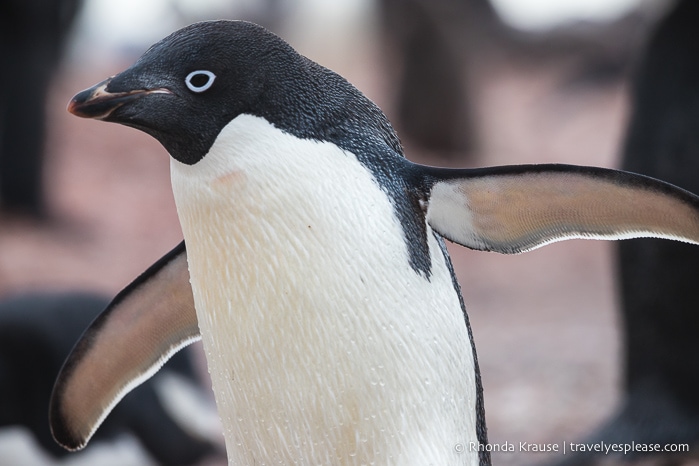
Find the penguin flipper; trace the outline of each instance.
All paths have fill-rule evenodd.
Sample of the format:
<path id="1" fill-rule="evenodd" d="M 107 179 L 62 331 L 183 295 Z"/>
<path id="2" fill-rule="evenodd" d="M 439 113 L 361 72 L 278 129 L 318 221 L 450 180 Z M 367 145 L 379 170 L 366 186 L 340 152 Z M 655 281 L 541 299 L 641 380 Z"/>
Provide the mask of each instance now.
<path id="1" fill-rule="evenodd" d="M 657 237 L 699 244 L 699 197 L 678 187 L 649 177 L 611 169 L 552 164 L 507 166 L 468 170 L 455 170 L 426 167 L 422 170 L 429 197 L 426 214 L 429 225 L 445 238 L 472 249 L 512 254 L 524 252 L 561 240 L 579 238 L 615 240 L 642 237 Z"/>
<path id="2" fill-rule="evenodd" d="M 200 338 L 200 336 L 189 277 L 185 245 L 183 241 L 118 294 L 105 310 L 93 321 L 77 343 L 65 362 L 54 386 L 49 409 L 49 422 L 54 439 L 68 450 L 78 450 L 84 447 L 112 408 L 131 390 L 149 378 L 177 351 Z"/>

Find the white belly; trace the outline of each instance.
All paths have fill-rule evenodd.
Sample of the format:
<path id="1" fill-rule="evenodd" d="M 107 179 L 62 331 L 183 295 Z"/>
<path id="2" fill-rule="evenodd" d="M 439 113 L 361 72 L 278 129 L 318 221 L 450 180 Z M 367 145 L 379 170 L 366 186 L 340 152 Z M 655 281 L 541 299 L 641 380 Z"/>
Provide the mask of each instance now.
<path id="1" fill-rule="evenodd" d="M 189 267 L 198 317 L 226 442 L 230 464 L 334 464 L 421 465 L 478 464 L 477 452 L 462 451 L 454 445 L 476 442 L 475 417 L 476 394 L 473 355 L 460 304 L 445 259 L 428 228 L 432 271 L 429 281 L 411 269 L 402 230 L 389 201 L 369 173 L 353 156 L 327 144 L 298 139 L 280 132 L 262 118 L 243 115 L 230 122 L 204 159 L 192 167 L 172 161 L 172 184 L 188 251 Z"/>

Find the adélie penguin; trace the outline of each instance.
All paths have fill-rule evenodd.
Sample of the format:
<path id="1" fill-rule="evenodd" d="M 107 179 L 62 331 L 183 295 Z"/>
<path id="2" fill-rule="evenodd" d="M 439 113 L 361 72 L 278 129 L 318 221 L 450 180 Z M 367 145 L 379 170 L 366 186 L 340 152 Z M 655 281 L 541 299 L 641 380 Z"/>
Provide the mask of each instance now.
<path id="1" fill-rule="evenodd" d="M 443 238 L 477 250 L 517 253 L 568 238 L 618 239 L 649 236 L 699 243 L 699 197 L 648 177 L 607 169 L 561 165 L 535 165 L 472 169 L 445 169 L 418 165 L 405 160 L 399 140 L 382 112 L 342 77 L 298 54 L 281 39 L 255 24 L 236 21 L 211 21 L 185 27 L 151 47 L 131 68 L 76 95 L 68 107 L 73 114 L 133 126 L 157 138 L 171 155 L 172 186 L 185 241 L 128 286 L 82 336 L 58 377 L 52 398 L 50 421 L 55 439 L 69 449 L 81 449 L 119 398 L 151 375 L 169 356 L 195 339 L 202 337 L 231 464 L 359 464 L 434 465 L 488 464 L 487 440 L 481 385 L 471 331 Z"/>

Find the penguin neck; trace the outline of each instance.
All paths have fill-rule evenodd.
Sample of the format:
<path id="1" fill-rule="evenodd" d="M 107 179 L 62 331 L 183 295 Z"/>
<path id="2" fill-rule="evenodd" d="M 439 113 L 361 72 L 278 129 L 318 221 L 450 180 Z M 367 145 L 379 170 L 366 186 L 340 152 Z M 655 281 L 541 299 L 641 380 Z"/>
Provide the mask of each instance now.
<path id="1" fill-rule="evenodd" d="M 173 191 L 187 247 L 190 274 L 200 328 L 231 464 L 308 461 L 316 463 L 478 464 L 478 452 L 455 450 L 454 445 L 476 443 L 474 359 L 459 300 L 445 258 L 435 237 L 429 233 L 429 248 L 435 271 L 429 280 L 412 270 L 401 226 L 389 198 L 355 156 L 329 143 L 300 139 L 282 132 L 262 118 L 242 114 L 225 127 L 203 160 L 192 166 L 171 162 Z"/>

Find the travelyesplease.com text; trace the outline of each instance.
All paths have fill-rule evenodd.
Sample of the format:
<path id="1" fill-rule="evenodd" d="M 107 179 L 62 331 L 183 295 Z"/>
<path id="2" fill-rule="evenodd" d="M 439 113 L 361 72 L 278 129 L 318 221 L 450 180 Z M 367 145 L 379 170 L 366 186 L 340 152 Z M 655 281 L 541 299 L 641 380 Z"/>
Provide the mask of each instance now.
<path id="1" fill-rule="evenodd" d="M 608 443 L 603 441 L 592 443 L 566 442 L 556 443 L 541 443 L 521 442 L 515 443 L 507 442 L 497 443 L 481 444 L 474 442 L 469 443 L 465 448 L 460 444 L 454 448 L 458 451 L 463 451 L 467 449 L 471 451 L 510 452 L 555 453 L 560 453 L 595 452 L 607 454 L 625 454 L 641 452 L 645 453 L 666 452 L 689 452 L 689 444 L 652 444 L 632 442 L 628 443 Z"/>

